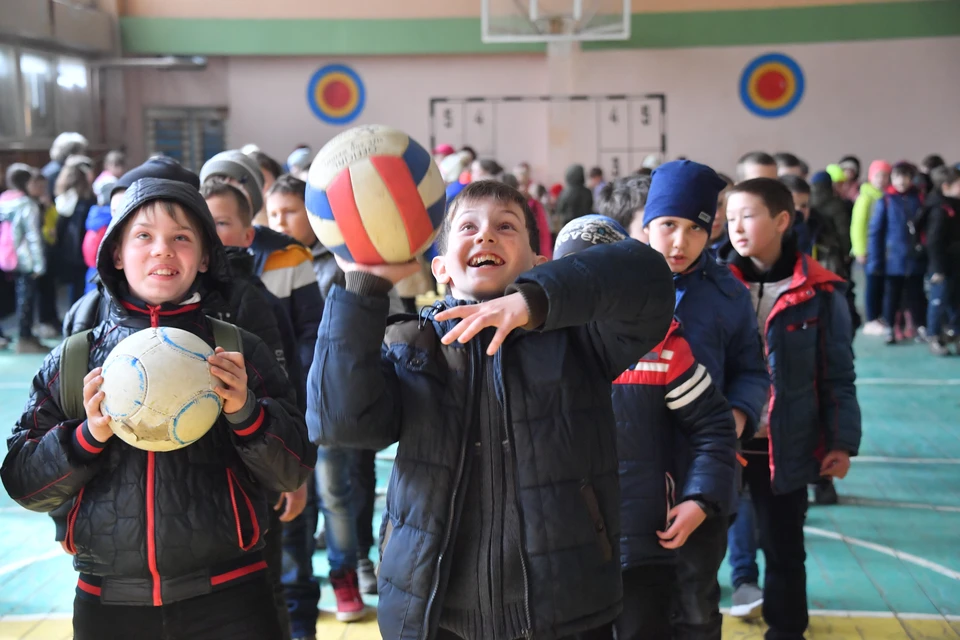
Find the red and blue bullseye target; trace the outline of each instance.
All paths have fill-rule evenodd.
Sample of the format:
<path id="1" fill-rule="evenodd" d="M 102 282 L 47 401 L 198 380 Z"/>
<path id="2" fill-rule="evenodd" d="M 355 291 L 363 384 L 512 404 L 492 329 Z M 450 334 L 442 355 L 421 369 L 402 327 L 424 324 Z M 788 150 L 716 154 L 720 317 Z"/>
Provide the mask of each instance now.
<path id="1" fill-rule="evenodd" d="M 740 97 L 745 106 L 756 115 L 765 118 L 774 118 L 784 116 L 793 110 L 802 98 L 805 86 L 804 76 L 801 67 L 791 58 L 781 53 L 771 53 L 760 56 L 747 65 L 740 78 Z"/>
<path id="2" fill-rule="evenodd" d="M 347 124 L 357 118 L 363 109 L 365 101 L 365 88 L 359 75 L 352 68 L 339 64 L 333 64 L 320 68 L 310 79 L 307 89 L 307 101 L 312 111 L 320 120 L 333 125 Z"/>

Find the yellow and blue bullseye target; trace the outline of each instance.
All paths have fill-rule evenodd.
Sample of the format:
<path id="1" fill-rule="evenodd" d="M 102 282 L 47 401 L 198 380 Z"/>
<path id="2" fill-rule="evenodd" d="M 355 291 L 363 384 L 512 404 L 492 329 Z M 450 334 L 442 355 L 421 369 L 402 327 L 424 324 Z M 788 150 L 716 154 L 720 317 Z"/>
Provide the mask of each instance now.
<path id="1" fill-rule="evenodd" d="M 758 57 L 745 67 L 740 78 L 740 97 L 745 106 L 755 115 L 766 118 L 774 118 L 783 116 L 789 113 L 795 108 L 802 98 L 805 86 L 804 76 L 801 67 L 791 58 L 781 53 L 770 53 Z"/>
<path id="2" fill-rule="evenodd" d="M 339 64 L 332 64 L 321 68 L 312 75 L 307 88 L 307 101 L 312 111 L 320 120 L 333 125 L 344 125 L 356 119 L 362 111 L 365 103 L 365 88 L 360 76 L 350 67 Z"/>

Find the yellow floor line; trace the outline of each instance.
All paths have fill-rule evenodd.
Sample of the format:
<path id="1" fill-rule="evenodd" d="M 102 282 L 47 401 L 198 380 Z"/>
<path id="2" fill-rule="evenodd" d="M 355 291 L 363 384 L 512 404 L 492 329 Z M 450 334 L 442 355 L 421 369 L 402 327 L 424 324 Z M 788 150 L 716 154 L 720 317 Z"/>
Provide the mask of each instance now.
<path id="1" fill-rule="evenodd" d="M 872 640 L 960 640 L 960 621 L 948 621 L 944 619 L 907 619 L 867 617 L 813 616 L 806 636 L 808 640 L 861 640 L 865 638 Z M 52 620 L 0 621 L 0 640 L 69 640 L 72 636 L 70 619 L 53 619 Z M 381 640 L 376 621 L 372 616 L 368 621 L 349 624 L 337 622 L 331 614 L 322 614 L 318 622 L 318 637 L 327 640 Z M 750 623 L 725 617 L 723 640 L 762 640 L 764 627 L 761 623 Z"/>

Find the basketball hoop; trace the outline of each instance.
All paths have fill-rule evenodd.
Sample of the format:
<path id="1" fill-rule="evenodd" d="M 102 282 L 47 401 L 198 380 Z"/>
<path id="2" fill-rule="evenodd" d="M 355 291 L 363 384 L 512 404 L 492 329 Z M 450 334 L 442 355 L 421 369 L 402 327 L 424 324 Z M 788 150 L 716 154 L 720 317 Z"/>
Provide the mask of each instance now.
<path id="1" fill-rule="evenodd" d="M 482 41 L 486 43 L 520 43 L 604 40 L 624 40 L 630 38 L 631 0 L 481 0 Z"/>

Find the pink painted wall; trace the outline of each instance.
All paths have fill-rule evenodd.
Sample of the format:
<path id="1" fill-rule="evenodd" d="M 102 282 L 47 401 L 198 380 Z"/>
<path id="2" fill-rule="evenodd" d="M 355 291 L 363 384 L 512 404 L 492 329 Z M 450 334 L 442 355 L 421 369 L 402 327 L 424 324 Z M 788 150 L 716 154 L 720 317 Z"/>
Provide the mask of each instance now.
<path id="1" fill-rule="evenodd" d="M 137 162 L 145 159 L 145 147 L 144 110 L 149 107 L 225 107 L 230 102 L 227 90 L 228 74 L 228 60 L 221 58 L 210 58 L 206 69 L 202 71 L 167 71 L 155 69 L 141 69 L 125 71 L 123 75 L 123 87 L 126 98 L 125 140 L 130 157 Z"/>
<path id="2" fill-rule="evenodd" d="M 805 71 L 807 87 L 803 102 L 788 116 L 768 121 L 747 112 L 739 100 L 738 81 L 742 66 L 769 48 L 749 47 L 618 51 L 582 53 L 575 67 L 573 85 L 576 93 L 662 93 L 666 94 L 668 156 L 686 155 L 730 172 L 738 155 L 753 149 L 793 151 L 818 168 L 850 152 L 866 160 L 876 157 L 918 159 L 933 150 L 960 161 L 960 84 L 947 81 L 955 76 L 955 61 L 960 59 L 960 38 L 929 39 L 786 46 L 778 49 L 797 59 Z M 308 108 L 305 96 L 307 80 L 317 68 L 334 60 L 306 58 L 236 58 L 214 62 L 206 73 L 132 72 L 134 81 L 128 83 L 128 140 L 142 145 L 143 131 L 136 112 L 148 104 L 229 106 L 228 143 L 235 147 L 252 141 L 282 161 L 297 143 L 308 141 L 316 149 L 343 128 L 323 124 Z M 367 106 L 356 123 L 383 123 L 401 128 L 425 144 L 429 141 L 429 98 L 444 96 L 542 94 L 547 92 L 547 62 L 544 56 L 526 56 L 361 58 L 338 60 L 354 67 L 367 85 Z M 560 179 L 560 170 L 550 169 L 549 116 L 546 106 L 534 105 L 497 119 L 498 160 L 508 167 L 521 160 L 531 161 L 541 180 Z M 583 164 L 597 163 L 596 121 L 582 116 L 583 125 L 570 133 Z"/>

